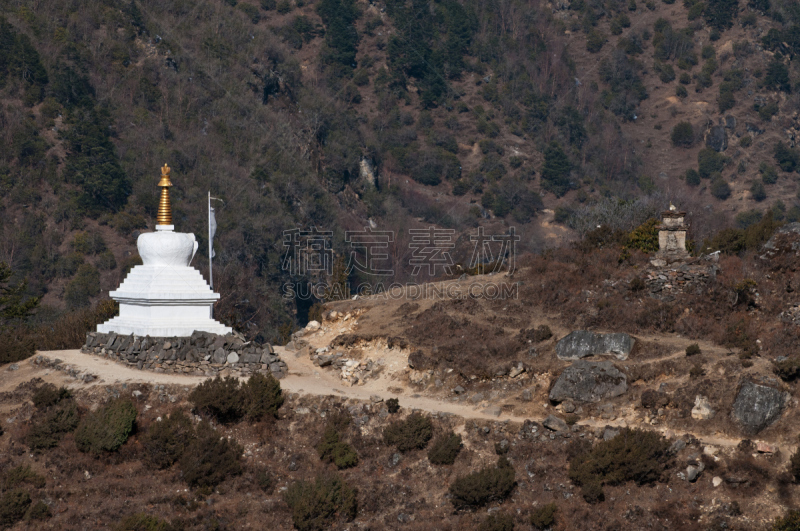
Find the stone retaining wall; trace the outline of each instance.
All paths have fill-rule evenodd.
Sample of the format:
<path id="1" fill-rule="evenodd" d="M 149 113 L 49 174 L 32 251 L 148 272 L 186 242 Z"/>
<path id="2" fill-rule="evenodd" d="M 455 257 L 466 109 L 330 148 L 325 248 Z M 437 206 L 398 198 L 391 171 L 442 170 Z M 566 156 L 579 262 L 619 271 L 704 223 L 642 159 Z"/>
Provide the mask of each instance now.
<path id="1" fill-rule="evenodd" d="M 675 294 L 701 289 L 710 280 L 714 279 L 718 269 L 715 264 L 706 263 L 697 259 L 695 263 L 677 263 L 664 267 L 655 268 L 648 271 L 645 280 L 646 286 L 652 297 L 658 298 L 668 302 L 675 298 Z"/>
<path id="2" fill-rule="evenodd" d="M 271 374 L 277 378 L 283 378 L 288 372 L 287 365 L 275 354 L 271 345 L 247 342 L 233 334 L 223 336 L 202 332 L 196 332 L 190 337 L 168 338 L 128 336 L 111 333 L 107 334 L 90 332 L 80 352 L 102 356 L 123 364 L 143 370 L 151 370 L 158 373 L 170 373 L 214 377 L 218 375 L 227 376 L 246 377 L 254 373 Z"/>

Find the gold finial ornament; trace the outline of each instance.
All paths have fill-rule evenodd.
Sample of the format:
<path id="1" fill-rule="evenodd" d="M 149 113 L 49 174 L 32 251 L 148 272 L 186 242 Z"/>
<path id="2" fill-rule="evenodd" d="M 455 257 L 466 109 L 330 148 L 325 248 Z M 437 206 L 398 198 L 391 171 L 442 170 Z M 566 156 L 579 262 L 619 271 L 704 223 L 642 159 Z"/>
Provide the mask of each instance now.
<path id="1" fill-rule="evenodd" d="M 170 180 L 170 172 L 171 168 L 166 164 L 161 169 L 161 179 L 157 186 L 162 188 L 157 216 L 157 225 L 162 225 L 167 226 L 172 225 L 172 215 L 169 194 L 169 187 L 173 186 Z"/>

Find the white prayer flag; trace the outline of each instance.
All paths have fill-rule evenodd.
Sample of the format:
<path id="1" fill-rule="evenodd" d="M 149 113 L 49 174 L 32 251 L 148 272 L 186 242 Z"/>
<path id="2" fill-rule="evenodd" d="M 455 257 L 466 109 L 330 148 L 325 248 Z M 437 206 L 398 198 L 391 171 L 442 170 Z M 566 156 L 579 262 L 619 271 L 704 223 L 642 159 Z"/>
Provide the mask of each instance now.
<path id="1" fill-rule="evenodd" d="M 211 258 L 215 257 L 215 253 L 213 249 L 213 239 L 215 235 L 217 224 L 215 218 L 215 209 L 209 206 L 209 235 L 211 250 Z"/>

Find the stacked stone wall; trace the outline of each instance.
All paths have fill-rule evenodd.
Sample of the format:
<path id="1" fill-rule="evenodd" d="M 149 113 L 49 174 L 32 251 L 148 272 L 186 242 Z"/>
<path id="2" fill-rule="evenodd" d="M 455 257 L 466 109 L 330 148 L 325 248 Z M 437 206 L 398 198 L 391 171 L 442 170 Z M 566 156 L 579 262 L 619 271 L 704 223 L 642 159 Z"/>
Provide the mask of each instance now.
<path id="1" fill-rule="evenodd" d="M 223 336 L 204 332 L 196 332 L 190 337 L 175 337 L 171 338 L 109 334 L 90 332 L 82 349 L 83 353 L 101 356 L 122 364 L 144 370 L 151 370 L 158 373 L 167 373 L 214 377 L 218 375 L 226 375 L 246 377 L 254 373 L 271 374 L 277 378 L 283 378 L 288 372 L 286 364 L 275 353 L 271 345 L 247 342 L 233 334 Z"/>

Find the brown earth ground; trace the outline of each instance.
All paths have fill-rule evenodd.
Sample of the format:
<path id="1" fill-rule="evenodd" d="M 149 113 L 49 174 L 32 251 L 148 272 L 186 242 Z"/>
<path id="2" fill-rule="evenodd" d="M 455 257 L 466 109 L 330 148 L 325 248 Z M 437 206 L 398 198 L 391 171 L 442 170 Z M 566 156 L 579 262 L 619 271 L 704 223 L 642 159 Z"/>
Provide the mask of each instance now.
<path id="1" fill-rule="evenodd" d="M 294 480 L 310 478 L 325 468 L 314 448 L 321 436 L 327 414 L 345 407 L 355 420 L 345 436 L 359 452 L 360 466 L 341 472 L 359 491 L 359 514 L 354 522 L 336 529 L 474 529 L 486 515 L 486 509 L 456 514 L 448 500 L 447 486 L 456 478 L 495 461 L 495 443 L 510 440 L 509 458 L 514 465 L 518 484 L 510 499 L 488 507 L 513 513 L 519 529 L 530 529 L 526 516 L 539 504 L 556 502 L 559 507 L 558 529 L 723 529 L 762 529 L 797 502 L 798 489 L 784 471 L 795 446 L 796 407 L 790 406 L 779 421 L 756 437 L 775 446 L 774 452 L 759 453 L 740 444 L 745 437 L 730 420 L 729 412 L 738 381 L 743 377 L 785 386 L 775 380 L 769 360 L 756 357 L 748 369 L 726 348 L 674 334 L 640 334 L 630 359 L 614 363 L 628 374 L 629 392 L 598 404 L 579 404 L 571 432 L 554 436 L 542 427 L 531 436 L 523 422 L 540 422 L 549 415 L 567 416 L 546 397 L 555 378 L 568 363 L 555 358 L 554 343 L 572 330 L 555 314 L 518 306 L 521 301 L 475 299 L 457 294 L 516 281 L 502 273 L 439 283 L 435 286 L 452 296 L 414 298 L 410 292 L 391 297 L 373 296 L 326 305 L 320 329 L 299 334 L 308 346 L 275 347 L 290 369 L 281 383 L 287 397 L 279 420 L 269 423 L 240 423 L 220 430 L 244 445 L 245 475 L 226 481 L 209 497 L 190 490 L 175 469 L 153 472 L 143 464 L 138 434 L 116 454 L 98 459 L 79 453 L 69 434 L 56 449 L 41 454 L 29 453 L 23 440 L 34 408 L 29 399 L 35 387 L 45 381 L 73 389 L 82 408 L 93 409 L 109 397 L 138 391 L 139 433 L 143 433 L 150 423 L 176 409 L 188 411 L 187 392 L 203 378 L 138 371 L 76 350 L 39 353 L 99 377 L 87 385 L 63 372 L 44 368 L 32 358 L 0 374 L 0 418 L 7 435 L 0 437 L 0 470 L 26 463 L 49 479 L 45 488 L 31 494 L 50 503 L 55 515 L 49 520 L 26 528 L 99 529 L 112 527 L 123 515 L 142 511 L 181 523 L 187 529 L 291 529 L 291 516 L 282 496 L 283 489 Z M 567 457 L 573 441 L 602 438 L 605 426 L 627 426 L 657 431 L 669 438 L 682 437 L 689 445 L 675 457 L 662 482 L 640 487 L 631 483 L 606 488 L 606 502 L 589 506 L 567 478 Z M 382 429 L 392 418 L 378 399 L 399 398 L 402 415 L 415 409 L 431 413 L 437 433 L 450 428 L 463 436 L 464 449 L 452 467 L 430 465 L 424 451 L 398 455 L 382 442 Z M 483 367 L 469 361 L 474 352 L 466 348 L 462 367 L 447 366 L 447 346 L 460 335 L 472 345 L 492 345 L 491 327 L 502 329 L 505 337 L 546 323 L 554 337 L 537 344 L 535 358 L 525 349 L 497 361 L 493 368 L 522 363 L 526 371 L 515 377 L 468 374 Z M 325 346 L 351 360 L 374 360 L 377 374 L 354 384 L 342 379 L 341 371 L 315 366 L 311 354 Z M 671 403 L 658 413 L 641 407 L 641 392 L 659 387 L 670 395 Z M 694 420 L 689 413 L 696 394 L 706 395 L 717 413 L 711 420 Z M 702 459 L 707 468 L 694 484 L 677 477 L 689 461 Z M 255 485 L 252 471 L 265 467 L 276 479 L 276 488 L 266 494 Z M 408 355 L 417 350 L 440 362 L 430 370 L 409 369 Z M 687 371 L 700 359 L 707 374 L 692 380 Z M 698 342 L 703 353 L 688 360 L 684 348 Z M 442 328 L 448 314 L 457 322 Z M 725 479 L 715 488 L 713 478 Z"/>

